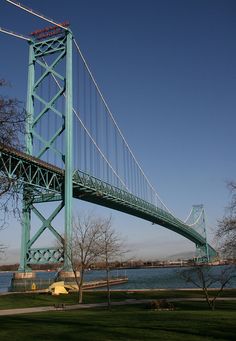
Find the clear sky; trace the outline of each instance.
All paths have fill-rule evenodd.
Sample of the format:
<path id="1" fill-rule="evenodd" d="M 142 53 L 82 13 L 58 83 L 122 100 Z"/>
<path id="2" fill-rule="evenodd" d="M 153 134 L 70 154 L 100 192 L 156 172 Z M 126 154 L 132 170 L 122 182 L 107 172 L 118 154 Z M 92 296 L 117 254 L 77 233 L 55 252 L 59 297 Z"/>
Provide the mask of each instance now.
<path id="1" fill-rule="evenodd" d="M 235 180 L 236 162 L 235 150 L 236 104 L 236 47 L 235 43 L 236 29 L 236 2 L 232 0 L 59 0 L 23 0 L 24 4 L 60 22 L 69 20 L 73 31 L 106 99 L 133 151 L 149 178 L 168 207 L 179 217 L 183 219 L 188 215 L 192 204 L 204 203 L 208 220 L 209 241 L 213 241 L 217 220 L 222 217 L 230 198 L 225 181 Z M 143 256 L 156 258 L 195 249 L 193 244 L 177 234 L 134 217 L 79 202 L 75 204 L 78 210 L 94 209 L 97 214 L 104 215 L 112 214 L 115 228 L 125 237 L 135 257 Z M 25 42 L 0 34 L 0 78 L 5 78 L 13 84 L 10 93 L 25 101 L 26 95 L 28 49 Z M 5 0 L 0 0 L 0 26 L 25 34 L 49 25 L 44 22 L 10 5 Z M 11 222 L 8 228 L 1 232 L 1 239 L 12 249 L 19 248 L 20 228 L 18 222 Z"/>

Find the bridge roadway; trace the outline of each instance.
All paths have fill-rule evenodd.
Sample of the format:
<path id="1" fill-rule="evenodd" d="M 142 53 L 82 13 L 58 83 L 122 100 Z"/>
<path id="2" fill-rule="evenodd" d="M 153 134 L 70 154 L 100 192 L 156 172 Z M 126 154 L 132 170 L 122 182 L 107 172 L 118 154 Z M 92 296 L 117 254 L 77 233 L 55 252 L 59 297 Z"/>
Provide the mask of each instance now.
<path id="1" fill-rule="evenodd" d="M 124 190 L 120 189 L 92 176 L 80 171 L 76 170 L 73 175 L 73 197 L 120 211 L 147 220 L 154 224 L 160 225 L 173 231 L 187 238 L 198 246 L 204 246 L 206 243 L 205 238 L 192 228 L 169 213 Z M 34 202 L 51 201 L 59 200 L 63 199 L 64 174 L 64 170 L 13 148 L 0 144 L 0 174 L 3 173 L 10 179 L 19 179 L 20 182 L 28 186 L 34 194 Z M 216 251 L 208 244 L 209 255 L 214 258 Z"/>

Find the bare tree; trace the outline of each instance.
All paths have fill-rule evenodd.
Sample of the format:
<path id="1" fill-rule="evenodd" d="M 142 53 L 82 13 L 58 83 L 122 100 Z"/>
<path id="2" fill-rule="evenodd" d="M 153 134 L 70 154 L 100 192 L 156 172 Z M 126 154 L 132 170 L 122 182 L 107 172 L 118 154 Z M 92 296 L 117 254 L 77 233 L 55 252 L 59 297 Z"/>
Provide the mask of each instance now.
<path id="1" fill-rule="evenodd" d="M 79 294 L 79 303 L 82 303 L 83 299 L 83 287 L 85 270 L 90 267 L 91 263 L 95 262 L 98 257 L 101 253 L 101 248 L 100 241 L 102 228 L 104 223 L 103 220 L 90 214 L 86 215 L 77 215 L 73 220 L 73 233 L 69 258 L 71 258 L 71 263 L 75 278 L 77 284 L 79 289 L 78 296 Z"/>
<path id="2" fill-rule="evenodd" d="M 197 265 L 192 268 L 187 269 L 180 272 L 180 276 L 188 283 L 194 284 L 192 285 L 203 290 L 206 301 L 210 309 L 214 311 L 215 307 L 216 299 L 219 297 L 223 290 L 232 280 L 232 279 L 236 277 L 235 268 L 233 267 L 224 267 L 220 270 L 217 268 L 211 266 L 201 265 Z M 212 296 L 209 295 L 209 289 L 213 287 L 217 285 L 217 288 L 213 291 L 214 295 Z"/>
<path id="3" fill-rule="evenodd" d="M 21 102 L 14 98 L 10 98 L 6 96 L 0 95 L 0 146 L 6 146 L 15 147 L 18 149 L 22 149 L 23 143 L 23 138 L 25 131 L 25 122 L 26 116 L 25 111 L 22 107 Z M 0 223 L 0 227 L 4 227 L 7 218 L 11 213 L 15 216 L 19 214 L 18 207 L 19 196 L 18 191 L 18 185 L 17 179 L 12 179 L 7 176 L 4 171 L 0 169 L 0 210 L 1 214 Z M 4 79 L 0 79 L 0 88 L 2 88 L 9 85 Z"/>
<path id="4" fill-rule="evenodd" d="M 107 297 L 108 309 L 111 309 L 111 302 L 110 281 L 110 262 L 120 255 L 125 252 L 124 250 L 124 246 L 121 238 L 117 233 L 112 227 L 111 222 L 111 218 L 104 220 L 104 222 L 102 226 L 101 245 L 102 249 L 101 257 L 102 257 L 105 263 L 106 271 L 107 293 Z"/>
<path id="5" fill-rule="evenodd" d="M 22 107 L 22 103 L 15 98 L 10 98 L 6 96 L 0 95 L 0 143 L 9 146 L 13 146 L 18 149 L 22 147 L 22 136 L 25 132 L 25 111 Z M 0 79 L 0 88 L 9 85 L 4 79 Z"/>
<path id="6" fill-rule="evenodd" d="M 235 259 L 236 257 L 236 183 L 231 181 L 228 185 L 232 195 L 231 200 L 231 202 L 227 210 L 228 214 L 224 216 L 222 220 L 219 221 L 218 228 L 216 235 L 218 239 L 220 246 L 220 250 L 226 257 Z"/>

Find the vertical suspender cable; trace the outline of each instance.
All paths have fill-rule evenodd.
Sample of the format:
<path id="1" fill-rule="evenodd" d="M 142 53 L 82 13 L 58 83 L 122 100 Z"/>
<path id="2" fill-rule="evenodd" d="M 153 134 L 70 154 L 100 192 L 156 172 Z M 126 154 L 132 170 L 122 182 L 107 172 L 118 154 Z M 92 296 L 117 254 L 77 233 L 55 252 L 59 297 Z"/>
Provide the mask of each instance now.
<path id="1" fill-rule="evenodd" d="M 73 112 L 76 116 L 79 122 L 80 122 L 81 128 L 85 135 L 86 133 L 93 143 L 94 147 L 96 147 L 97 150 L 103 159 L 106 163 L 109 168 L 109 172 L 107 173 L 111 172 L 111 174 L 113 174 L 119 179 L 120 185 L 121 183 L 128 192 L 129 190 L 129 189 L 124 182 L 121 177 L 117 174 L 115 170 L 109 161 L 106 156 L 102 151 L 95 140 L 90 133 L 84 124 L 79 114 L 80 110 L 79 109 L 77 113 L 73 107 Z M 95 101 L 94 99 L 95 104 L 95 108 L 94 113 L 95 111 L 95 116 L 96 118 L 96 114 L 97 108 L 96 110 L 97 104 L 97 91 L 95 91 Z M 52 75 L 53 78 L 58 87 L 61 89 L 61 87 L 59 83 L 54 75 Z M 64 98 L 66 98 L 66 94 L 64 92 Z M 62 136 L 64 142 L 64 133 Z M 85 168 L 81 166 L 81 170 Z M 82 152 L 84 152 L 84 148 L 83 147 Z M 47 65 L 47 64 L 45 60 L 45 65 Z M 82 153 L 80 153 L 82 159 Z M 82 99 L 82 94 L 81 96 L 81 101 Z M 81 160 L 81 164 L 82 166 L 82 162 Z"/>
<path id="2" fill-rule="evenodd" d="M 91 71 L 84 57 L 80 48 L 75 39 L 74 38 L 74 43 L 82 59 L 87 70 L 99 94 L 101 99 L 105 106 L 107 110 L 107 112 L 111 118 L 112 121 L 116 127 L 121 137 L 124 141 L 126 145 L 128 150 L 132 156 L 135 162 L 139 168 L 142 174 L 146 181 L 148 186 L 150 186 L 151 190 L 154 191 L 156 196 L 165 209 L 170 213 L 171 213 L 167 206 L 165 205 L 152 185 L 145 174 L 142 168 L 139 164 L 133 153 L 128 144 L 124 136 L 116 122 L 114 117 L 108 106 L 107 102 L 105 100 Z"/>
<path id="3" fill-rule="evenodd" d="M 86 109 L 86 77 L 85 68 L 83 68 L 83 96 L 84 94 L 83 99 L 83 107 L 84 119 L 85 125 L 87 128 L 87 124 Z M 85 170 L 86 174 L 88 172 L 87 165 L 87 137 L 85 134 L 85 141 L 84 139 L 85 147 L 84 145 L 85 155 Z"/>
<path id="4" fill-rule="evenodd" d="M 92 101 L 92 88 L 91 81 L 89 81 L 89 100 L 90 98 L 89 105 L 89 130 L 92 131 Z M 93 174 L 93 168 L 92 151 L 92 142 L 90 138 L 89 141 L 89 145 L 90 161 L 90 174 Z"/>
<path id="5" fill-rule="evenodd" d="M 50 119 L 51 115 L 50 114 L 50 109 L 47 113 L 47 123 L 46 121 L 47 127 L 47 134 L 46 141 L 48 142 L 50 138 L 50 122 L 51 124 Z M 47 102 L 49 102 L 51 97 L 51 87 L 50 76 L 50 72 L 47 77 L 48 77 L 48 95 Z M 47 151 L 46 154 L 46 158 L 48 163 L 50 159 L 49 157 L 50 155 L 49 156 L 49 151 Z"/>

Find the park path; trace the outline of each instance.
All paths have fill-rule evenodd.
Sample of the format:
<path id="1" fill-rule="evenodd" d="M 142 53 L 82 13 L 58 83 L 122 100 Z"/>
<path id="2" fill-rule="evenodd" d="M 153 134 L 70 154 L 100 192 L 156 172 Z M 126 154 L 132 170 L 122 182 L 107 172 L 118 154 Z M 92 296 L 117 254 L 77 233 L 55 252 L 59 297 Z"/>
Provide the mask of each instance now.
<path id="1" fill-rule="evenodd" d="M 84 309 L 101 307 L 105 307 L 107 306 L 107 302 L 103 302 L 105 303 L 84 304 L 64 305 L 53 306 L 35 307 L 26 308 L 8 309 L 4 309 L 0 310 L 0 316 L 13 315 L 20 314 L 35 313 L 39 312 L 58 311 L 73 310 Z M 113 307 L 114 306 L 132 304 L 138 304 L 147 303 L 151 301 L 150 299 L 143 300 L 139 300 L 131 299 L 129 300 L 116 302 L 112 302 Z"/>
<path id="2" fill-rule="evenodd" d="M 65 311 L 70 310 L 87 309 L 92 308 L 105 307 L 107 306 L 107 302 L 103 302 L 105 303 L 84 304 L 64 305 L 53 306 L 35 307 L 26 308 L 8 309 L 4 309 L 0 310 L 0 316 L 15 315 L 22 314 L 26 314 L 42 312 L 55 311 Z M 147 303 L 153 301 L 152 299 L 142 299 L 138 300 L 134 299 L 129 299 L 124 301 L 112 302 L 112 306 L 130 305 Z M 183 301 L 205 301 L 205 299 L 203 298 L 171 298 L 166 300 L 172 302 Z M 229 301 L 236 300 L 236 297 L 227 297 L 223 298 L 218 298 L 217 301 L 221 300 L 225 301 Z"/>

